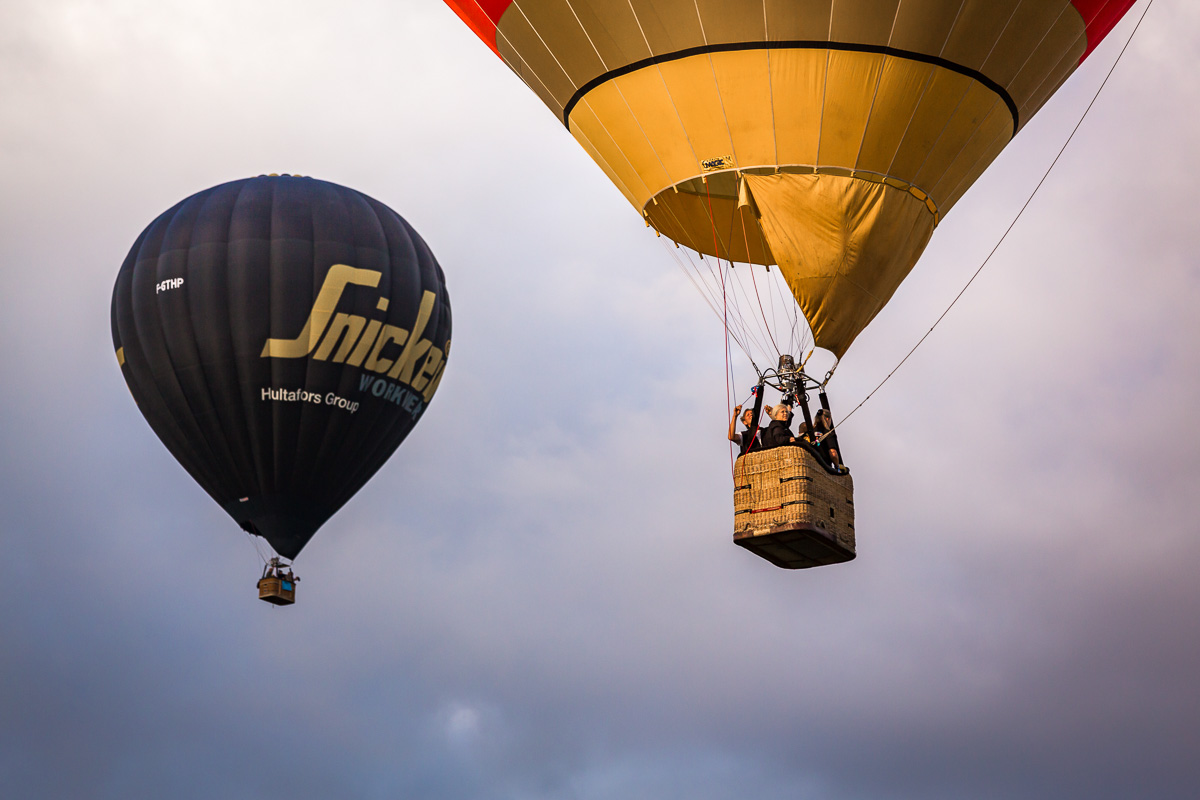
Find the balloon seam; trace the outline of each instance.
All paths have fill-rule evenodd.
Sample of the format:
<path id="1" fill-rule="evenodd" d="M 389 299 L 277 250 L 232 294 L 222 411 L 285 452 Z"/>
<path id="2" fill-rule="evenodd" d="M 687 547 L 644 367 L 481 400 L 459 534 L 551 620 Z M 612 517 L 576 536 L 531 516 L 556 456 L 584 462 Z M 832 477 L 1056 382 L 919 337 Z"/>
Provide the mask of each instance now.
<path id="1" fill-rule="evenodd" d="M 562 115 L 563 124 L 570 129 L 569 120 L 572 110 L 585 95 L 603 84 L 622 76 L 645 68 L 691 57 L 719 52 L 730 52 L 754 50 L 817 49 L 845 52 L 859 52 L 886 55 L 934 65 L 965 76 L 982 84 L 1003 99 L 1013 119 L 1013 136 L 1020 128 L 1019 110 L 1014 100 L 1004 87 L 983 73 L 940 57 L 886 46 L 811 40 L 782 40 L 755 42 L 729 43 L 700 46 L 652 56 L 609 71 L 589 81 L 577 89 L 565 106 Z"/>

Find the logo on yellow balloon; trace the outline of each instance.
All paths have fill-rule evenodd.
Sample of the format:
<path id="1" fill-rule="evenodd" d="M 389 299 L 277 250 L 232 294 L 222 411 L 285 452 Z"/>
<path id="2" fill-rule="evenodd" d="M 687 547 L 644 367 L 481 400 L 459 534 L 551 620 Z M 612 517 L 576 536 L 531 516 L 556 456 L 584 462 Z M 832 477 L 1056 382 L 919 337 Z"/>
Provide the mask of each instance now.
<path id="1" fill-rule="evenodd" d="M 726 155 L 705 159 L 701 161 L 701 165 L 704 171 L 711 171 L 734 168 L 734 159 L 732 155 Z"/>

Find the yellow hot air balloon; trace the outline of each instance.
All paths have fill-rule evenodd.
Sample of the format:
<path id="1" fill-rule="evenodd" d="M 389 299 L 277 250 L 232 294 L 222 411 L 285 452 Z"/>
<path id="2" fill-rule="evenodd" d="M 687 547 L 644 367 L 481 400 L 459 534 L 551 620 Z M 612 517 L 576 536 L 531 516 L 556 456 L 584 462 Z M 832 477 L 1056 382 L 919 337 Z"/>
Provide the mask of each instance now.
<path id="1" fill-rule="evenodd" d="M 841 357 L 913 267 L 938 222 L 1133 4 L 1127 0 L 446 0 L 462 19 L 540 96 L 640 213 L 662 234 L 694 250 L 734 261 L 779 265 L 820 346 Z"/>
<path id="2" fill-rule="evenodd" d="M 653 228 L 683 246 L 732 262 L 778 265 L 819 346 L 839 358 L 883 307 L 922 254 L 935 227 L 1003 149 L 1132 6 L 1134 0 L 445 0 L 470 27 L 547 105 Z M 805 555 L 760 547 L 759 554 L 783 566 L 804 566 L 853 558 L 852 504 L 841 512 L 823 500 L 796 499 L 792 504 L 828 507 L 828 516 L 813 524 L 841 541 L 840 555 Z M 780 368 L 783 387 L 804 391 L 803 371 Z M 769 521 L 788 511 L 750 508 L 756 501 L 746 495 L 747 514 Z M 812 483 L 802 476 L 791 476 L 794 487 Z M 734 476 L 742 490 L 754 482 Z"/>

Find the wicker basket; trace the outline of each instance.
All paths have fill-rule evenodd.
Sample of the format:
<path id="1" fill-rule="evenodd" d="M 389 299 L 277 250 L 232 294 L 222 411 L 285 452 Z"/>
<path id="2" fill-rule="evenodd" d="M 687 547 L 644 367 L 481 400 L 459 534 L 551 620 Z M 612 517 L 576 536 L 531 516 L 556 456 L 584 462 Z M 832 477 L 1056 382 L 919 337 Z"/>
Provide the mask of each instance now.
<path id="1" fill-rule="evenodd" d="M 259 590 L 259 599 L 277 605 L 289 605 L 295 602 L 295 582 L 277 577 L 268 577 L 260 579 L 257 585 Z"/>
<path id="2" fill-rule="evenodd" d="M 831 474 L 811 452 L 801 446 L 785 446 L 751 453 L 737 459 L 734 474 L 734 542 L 780 567 L 798 569 L 844 562 L 855 558 L 853 482 L 849 474 Z"/>

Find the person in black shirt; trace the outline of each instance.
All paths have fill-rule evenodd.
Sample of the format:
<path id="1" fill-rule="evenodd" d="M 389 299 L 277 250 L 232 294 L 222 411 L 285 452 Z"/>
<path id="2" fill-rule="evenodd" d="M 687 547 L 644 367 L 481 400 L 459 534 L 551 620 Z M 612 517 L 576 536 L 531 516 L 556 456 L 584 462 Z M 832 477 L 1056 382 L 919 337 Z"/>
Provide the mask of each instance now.
<path id="1" fill-rule="evenodd" d="M 755 424 L 753 409 L 746 409 L 743 413 L 740 405 L 735 408 L 729 425 L 728 440 L 739 445 L 739 456 L 762 448 L 762 443 L 759 435 L 761 431 Z M 740 433 L 735 432 L 735 426 L 740 412 L 744 430 Z"/>
<path id="2" fill-rule="evenodd" d="M 769 406 L 765 407 L 772 421 L 760 434 L 763 443 L 761 448 L 765 449 L 794 444 L 795 438 L 790 428 L 792 413 L 791 407 L 782 403 L 775 406 Z"/>
<path id="3" fill-rule="evenodd" d="M 811 444 L 813 442 L 813 438 L 811 430 L 808 424 L 801 419 L 798 423 L 798 430 L 796 434 L 796 441 L 798 442 L 803 441 Z"/>
<path id="4" fill-rule="evenodd" d="M 813 425 L 816 432 L 815 441 L 818 451 L 829 464 L 839 469 L 843 466 L 841 462 L 836 434 L 834 430 L 830 412 L 823 408 L 817 412 Z"/>

